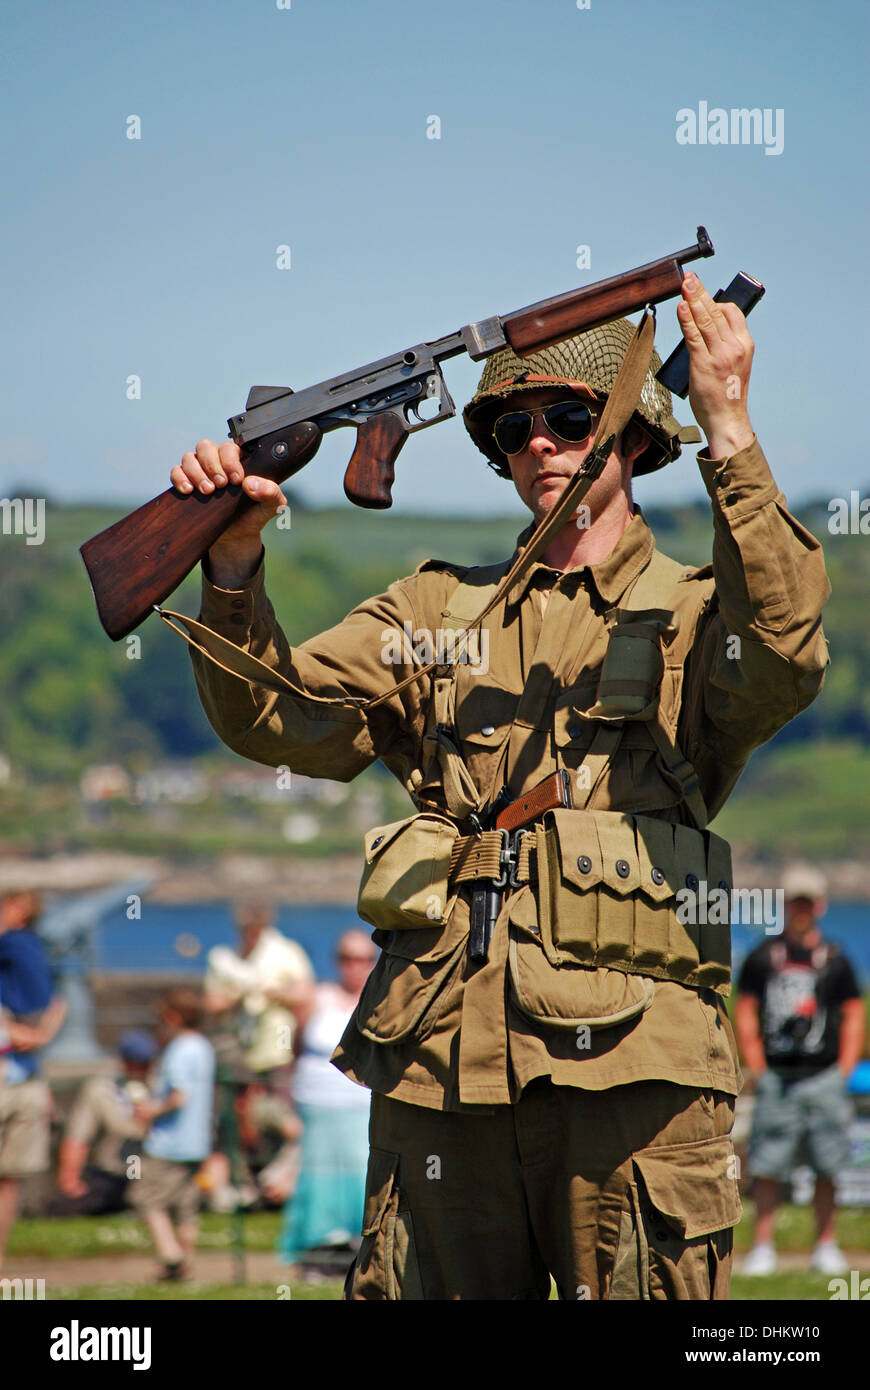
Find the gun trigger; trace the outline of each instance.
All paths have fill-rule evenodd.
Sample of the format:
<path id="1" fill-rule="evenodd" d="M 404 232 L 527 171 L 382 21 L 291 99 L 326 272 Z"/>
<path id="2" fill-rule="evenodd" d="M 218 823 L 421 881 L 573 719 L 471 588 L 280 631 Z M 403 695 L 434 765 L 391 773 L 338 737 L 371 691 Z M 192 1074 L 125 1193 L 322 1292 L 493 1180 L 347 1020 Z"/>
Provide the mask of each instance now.
<path id="1" fill-rule="evenodd" d="M 245 406 L 246 411 L 265 404 L 284 396 L 293 394 L 293 389 L 286 387 L 255 386 L 250 389 Z"/>

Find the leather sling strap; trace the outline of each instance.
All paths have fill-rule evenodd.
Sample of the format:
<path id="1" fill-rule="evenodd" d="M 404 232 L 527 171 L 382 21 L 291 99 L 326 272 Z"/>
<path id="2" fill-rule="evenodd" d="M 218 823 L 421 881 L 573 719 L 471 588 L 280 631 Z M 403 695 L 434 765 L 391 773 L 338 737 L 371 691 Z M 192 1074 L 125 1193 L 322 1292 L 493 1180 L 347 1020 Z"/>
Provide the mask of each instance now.
<path id="1" fill-rule="evenodd" d="M 646 310 L 635 331 L 601 416 L 590 453 L 554 508 L 521 550 L 482 611 L 458 634 L 465 637 L 492 612 L 544 551 L 551 539 L 578 507 L 592 484 L 602 472 L 615 440 L 628 423 L 636 407 L 650 364 L 654 341 L 655 315 L 653 310 Z M 290 693 L 314 704 L 360 710 L 369 710 L 392 698 L 407 687 L 441 667 L 434 661 L 422 667 L 381 695 L 372 698 L 315 696 L 301 689 L 267 665 L 196 620 L 155 604 L 160 618 L 193 647 L 222 669 L 245 680 L 281 694 Z"/>

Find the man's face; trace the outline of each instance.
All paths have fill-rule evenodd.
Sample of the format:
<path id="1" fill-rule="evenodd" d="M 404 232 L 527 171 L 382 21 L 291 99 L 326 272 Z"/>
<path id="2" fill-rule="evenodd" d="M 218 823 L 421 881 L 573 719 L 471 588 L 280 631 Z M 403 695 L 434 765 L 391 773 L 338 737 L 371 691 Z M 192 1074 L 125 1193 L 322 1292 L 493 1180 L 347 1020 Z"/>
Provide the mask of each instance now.
<path id="1" fill-rule="evenodd" d="M 364 932 L 352 931 L 344 935 L 338 944 L 337 959 L 342 984 L 351 994 L 359 994 L 374 964 L 375 956 L 375 948 L 370 938 Z"/>
<path id="2" fill-rule="evenodd" d="M 161 1006 L 158 1012 L 158 1036 L 164 1042 L 176 1037 L 183 1027 L 183 1020 L 170 1006 Z"/>
<path id="3" fill-rule="evenodd" d="M 37 919 L 40 909 L 39 900 L 35 894 L 29 891 L 7 894 L 0 902 L 0 933 L 30 927 Z"/>
<path id="4" fill-rule="evenodd" d="M 592 434 L 581 444 L 568 444 L 549 430 L 540 412 L 547 405 L 566 400 L 584 400 L 579 396 L 561 387 L 543 387 L 539 390 L 519 392 L 500 404 L 498 416 L 518 409 L 536 413 L 531 435 L 522 452 L 508 456 L 508 463 L 517 492 L 538 522 L 542 521 L 556 504 L 570 481 L 591 452 L 594 435 L 603 407 L 603 402 L 589 400 L 582 403 L 588 404 L 593 416 Z M 592 485 L 583 500 L 592 520 L 623 487 L 630 484 L 632 460 L 646 446 L 642 442 L 628 457 L 624 456 L 618 444 L 611 454 L 601 475 Z"/>
<path id="5" fill-rule="evenodd" d="M 240 913 L 237 918 L 237 924 L 239 936 L 239 954 L 245 957 L 249 956 L 257 944 L 263 932 L 269 925 L 269 919 L 266 914 L 258 912 L 252 911 Z"/>
<path id="6" fill-rule="evenodd" d="M 785 904 L 785 924 L 786 930 L 794 939 L 800 939 L 806 936 L 815 929 L 824 913 L 826 905 L 824 899 L 814 899 L 802 896 L 788 899 Z"/>

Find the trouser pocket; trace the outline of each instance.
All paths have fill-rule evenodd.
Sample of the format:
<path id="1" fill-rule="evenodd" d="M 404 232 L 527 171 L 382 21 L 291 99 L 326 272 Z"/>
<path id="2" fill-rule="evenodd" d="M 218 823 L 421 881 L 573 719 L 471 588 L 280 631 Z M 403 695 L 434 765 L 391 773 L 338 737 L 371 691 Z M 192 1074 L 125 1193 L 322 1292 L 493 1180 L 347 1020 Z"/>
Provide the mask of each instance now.
<path id="1" fill-rule="evenodd" d="M 345 1281 L 344 1298 L 355 1301 L 379 1301 L 422 1300 L 423 1294 L 410 1211 L 403 1199 L 399 1184 L 399 1154 L 372 1148 L 367 1169 L 365 1203 L 361 1247 Z"/>
<path id="2" fill-rule="evenodd" d="M 608 1296 L 612 1300 L 720 1300 L 728 1297 L 733 1246 L 733 1228 L 742 1213 L 737 1188 L 737 1169 L 729 1136 L 720 1135 L 694 1143 L 656 1147 L 634 1153 L 623 1209 Z"/>

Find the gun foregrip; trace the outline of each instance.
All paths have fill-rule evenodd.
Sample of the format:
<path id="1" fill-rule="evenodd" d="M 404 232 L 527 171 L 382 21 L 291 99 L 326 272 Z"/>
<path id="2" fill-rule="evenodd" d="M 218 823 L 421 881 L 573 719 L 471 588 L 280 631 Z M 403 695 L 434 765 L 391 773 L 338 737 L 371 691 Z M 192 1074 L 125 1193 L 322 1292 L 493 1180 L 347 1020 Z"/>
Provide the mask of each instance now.
<path id="1" fill-rule="evenodd" d="M 386 509 L 392 505 L 392 487 L 395 476 L 395 461 L 407 438 L 408 428 L 394 411 L 387 411 L 357 426 L 356 444 L 345 474 L 344 491 L 349 500 L 357 506 L 372 509 Z"/>

